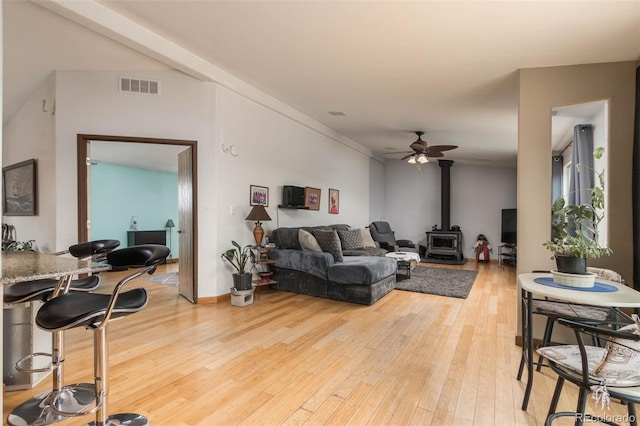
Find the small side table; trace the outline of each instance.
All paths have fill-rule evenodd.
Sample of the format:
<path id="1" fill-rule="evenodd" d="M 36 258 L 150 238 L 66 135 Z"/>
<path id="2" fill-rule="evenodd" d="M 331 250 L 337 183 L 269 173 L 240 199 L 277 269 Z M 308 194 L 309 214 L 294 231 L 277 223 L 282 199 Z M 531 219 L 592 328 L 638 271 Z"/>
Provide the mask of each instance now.
<path id="1" fill-rule="evenodd" d="M 260 278 L 261 279 L 251 280 L 256 290 L 255 294 L 257 299 L 259 297 L 258 288 L 263 286 L 272 285 L 276 285 L 277 281 L 272 279 L 271 276 L 273 275 L 272 266 L 276 263 L 274 260 L 270 260 L 267 255 L 267 248 L 258 248 L 258 255 L 254 264 L 258 270 L 257 273 Z"/>
<path id="2" fill-rule="evenodd" d="M 398 271 L 402 270 L 406 274 L 407 278 L 410 278 L 412 269 L 415 268 L 420 260 L 420 257 L 418 253 L 410 252 L 390 252 L 384 256 L 396 259 L 397 263 Z"/>
<path id="3" fill-rule="evenodd" d="M 498 247 L 498 257 L 499 265 L 507 265 L 514 266 L 516 265 L 517 251 L 517 246 L 509 244 L 505 244 Z"/>

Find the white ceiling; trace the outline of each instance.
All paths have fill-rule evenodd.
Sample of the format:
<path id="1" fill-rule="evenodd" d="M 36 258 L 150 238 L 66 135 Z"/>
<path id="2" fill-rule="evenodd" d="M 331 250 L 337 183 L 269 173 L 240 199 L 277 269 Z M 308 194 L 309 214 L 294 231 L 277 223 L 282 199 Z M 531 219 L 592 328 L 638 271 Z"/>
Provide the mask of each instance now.
<path id="1" fill-rule="evenodd" d="M 445 153 L 447 159 L 514 166 L 517 146 L 517 70 L 522 68 L 634 60 L 640 60 L 640 1 L 383 1 L 266 1 L 110 0 L 81 2 L 82 7 L 94 6 L 99 12 L 90 19 L 80 19 L 67 9 L 81 6 L 62 0 L 45 0 L 36 4 L 25 1 L 4 1 L 4 123 L 8 120 L 45 76 L 57 69 L 144 69 L 174 67 L 198 77 L 201 66 L 164 59 L 139 40 L 133 43 L 114 22 L 114 17 L 123 16 L 164 39 L 164 47 L 185 49 L 216 68 L 221 76 L 225 71 L 289 105 L 378 154 L 406 149 L 415 138 L 414 130 L 423 130 L 428 144 L 453 144 L 460 148 Z M 71 23 L 53 10 L 118 40 L 119 45 L 77 23 Z M 343 111 L 347 116 L 331 116 L 330 111 Z"/>

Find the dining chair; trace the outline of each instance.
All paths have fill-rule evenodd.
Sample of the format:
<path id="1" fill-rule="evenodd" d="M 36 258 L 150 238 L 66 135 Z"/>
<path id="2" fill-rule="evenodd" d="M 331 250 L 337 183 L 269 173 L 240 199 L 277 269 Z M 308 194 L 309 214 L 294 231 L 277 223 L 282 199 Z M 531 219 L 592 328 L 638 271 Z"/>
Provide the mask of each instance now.
<path id="1" fill-rule="evenodd" d="M 561 318 L 577 320 L 581 322 L 595 326 L 600 325 L 604 325 L 623 326 L 632 322 L 631 317 L 621 310 L 614 307 L 605 307 L 582 304 L 571 303 L 546 299 L 534 299 L 532 312 L 538 315 L 542 315 L 546 317 L 546 322 L 542 340 L 539 346 L 543 347 L 553 345 L 552 338 L 555 323 Z M 597 274 L 595 278 L 604 279 L 622 284 L 626 283 L 620 274 L 609 269 L 588 267 L 586 271 Z M 536 371 L 541 371 L 544 364 L 544 357 L 540 355 L 537 364 Z M 598 346 L 597 336 L 594 336 L 594 345 Z M 536 272 L 551 272 L 549 271 L 533 271 Z"/>
<path id="2" fill-rule="evenodd" d="M 577 344 L 542 347 L 536 350 L 547 359 L 551 368 L 558 376 L 545 424 L 551 426 L 554 420 L 563 417 L 574 417 L 576 426 L 588 422 L 598 422 L 615 425 L 614 418 L 609 412 L 598 415 L 586 413 L 587 397 L 589 393 L 593 393 L 593 397 L 601 409 L 608 408 L 613 400 L 618 400 L 627 406 L 628 417 L 624 419 L 634 426 L 637 426 L 637 418 L 634 404 L 640 403 L 640 329 L 637 316 L 633 315 L 634 323 L 616 330 L 591 325 L 566 319 L 558 319 L 557 323 L 574 331 Z M 575 384 L 580 389 L 575 411 L 556 412 L 565 381 Z M 585 336 L 595 337 L 600 341 L 606 342 L 604 347 L 598 346 L 589 346 L 585 344 Z"/>

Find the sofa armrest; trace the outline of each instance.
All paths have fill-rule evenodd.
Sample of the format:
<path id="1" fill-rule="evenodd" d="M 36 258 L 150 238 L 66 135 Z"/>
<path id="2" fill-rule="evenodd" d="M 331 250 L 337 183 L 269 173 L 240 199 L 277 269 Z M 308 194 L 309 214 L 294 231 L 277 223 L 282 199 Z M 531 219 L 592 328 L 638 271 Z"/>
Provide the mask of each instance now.
<path id="1" fill-rule="evenodd" d="M 407 247 L 416 248 L 417 246 L 417 244 L 410 240 L 404 239 L 403 239 L 396 240 L 396 242 L 399 247 Z"/>
<path id="2" fill-rule="evenodd" d="M 275 267 L 280 268 L 304 272 L 323 279 L 327 279 L 327 272 L 330 266 L 334 265 L 334 258 L 330 253 L 322 252 L 317 252 L 289 249 L 269 249 L 268 254 L 269 258 L 275 261 Z"/>

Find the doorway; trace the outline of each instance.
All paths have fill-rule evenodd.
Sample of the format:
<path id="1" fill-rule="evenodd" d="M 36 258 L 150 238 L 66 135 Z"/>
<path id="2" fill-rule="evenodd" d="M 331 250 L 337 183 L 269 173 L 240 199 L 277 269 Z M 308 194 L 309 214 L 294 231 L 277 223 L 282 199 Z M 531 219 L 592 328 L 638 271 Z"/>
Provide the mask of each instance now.
<path id="1" fill-rule="evenodd" d="M 90 237 L 90 208 L 91 196 L 90 173 L 90 145 L 92 141 L 99 142 L 127 143 L 148 145 L 152 151 L 154 145 L 185 147 L 175 159 L 178 169 L 178 215 L 180 219 L 178 231 L 179 237 L 179 281 L 178 290 L 181 295 L 193 303 L 197 303 L 197 195 L 197 141 L 98 135 L 79 134 L 77 138 L 78 204 L 78 236 L 80 242 L 88 241 Z"/>

